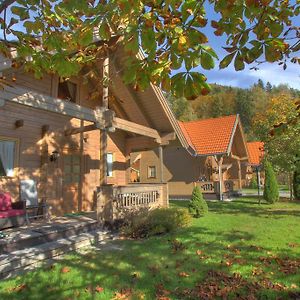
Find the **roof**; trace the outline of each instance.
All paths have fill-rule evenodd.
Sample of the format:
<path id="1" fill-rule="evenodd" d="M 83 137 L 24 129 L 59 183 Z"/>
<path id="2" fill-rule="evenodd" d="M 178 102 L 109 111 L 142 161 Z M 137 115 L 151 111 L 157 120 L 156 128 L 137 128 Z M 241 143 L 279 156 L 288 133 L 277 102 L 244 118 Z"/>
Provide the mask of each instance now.
<path id="1" fill-rule="evenodd" d="M 181 128 L 186 138 L 196 151 L 198 155 L 213 155 L 229 153 L 231 149 L 231 145 L 236 128 L 239 121 L 239 115 L 231 115 L 218 118 L 213 118 L 201 120 L 192 121 L 188 122 L 179 122 Z"/>
<path id="2" fill-rule="evenodd" d="M 249 157 L 249 164 L 252 165 L 260 165 L 262 159 L 264 154 L 264 143 L 262 142 L 257 141 L 255 142 L 248 142 L 247 145 Z"/>

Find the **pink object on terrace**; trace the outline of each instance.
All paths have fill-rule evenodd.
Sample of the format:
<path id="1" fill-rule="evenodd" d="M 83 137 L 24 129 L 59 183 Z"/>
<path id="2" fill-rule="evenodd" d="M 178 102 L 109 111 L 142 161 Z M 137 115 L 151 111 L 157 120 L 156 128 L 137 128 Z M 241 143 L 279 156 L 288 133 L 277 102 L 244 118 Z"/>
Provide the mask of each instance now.
<path id="1" fill-rule="evenodd" d="M 11 210 L 12 208 L 11 195 L 8 193 L 6 193 L 0 192 L 0 212 L 3 211 Z"/>
<path id="2" fill-rule="evenodd" d="M 0 219 L 12 217 L 17 216 L 24 215 L 25 213 L 26 212 L 22 209 L 9 209 L 11 210 L 4 211 L 0 211 Z"/>

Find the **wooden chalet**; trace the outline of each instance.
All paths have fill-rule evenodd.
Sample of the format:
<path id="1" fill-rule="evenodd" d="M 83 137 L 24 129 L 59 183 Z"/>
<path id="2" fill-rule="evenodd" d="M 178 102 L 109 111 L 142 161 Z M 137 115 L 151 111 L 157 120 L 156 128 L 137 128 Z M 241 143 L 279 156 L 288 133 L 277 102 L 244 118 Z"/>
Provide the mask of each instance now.
<path id="1" fill-rule="evenodd" d="M 95 83 L 84 84 L 81 76 L 62 82 L 57 75 L 46 74 L 39 80 L 20 69 L 13 69 L 11 60 L 1 57 L 0 70 L 7 83 L 0 92 L 0 158 L 1 162 L 0 175 L 0 190 L 10 192 L 16 201 L 20 197 L 20 179 L 34 179 L 37 183 L 39 196 L 47 200 L 51 214 L 55 216 L 84 211 L 97 211 L 98 217 L 103 220 L 110 220 L 117 217 L 119 210 L 144 206 L 168 206 L 168 191 L 166 182 L 130 183 L 130 161 L 132 152 L 154 149 L 159 153 L 159 161 L 162 166 L 162 148 L 177 137 L 183 144 L 187 142 L 160 89 L 153 85 L 144 92 L 137 92 L 130 86 L 125 85 L 120 76 L 122 61 L 122 51 L 119 50 L 112 54 L 113 59 L 107 58 L 98 66 L 99 70 L 111 78 L 110 87 L 103 86 L 103 94 L 96 100 L 92 100 L 90 93 Z"/>
<path id="2" fill-rule="evenodd" d="M 255 141 L 253 142 L 248 142 L 247 145 L 249 156 L 249 158 L 247 166 L 247 176 L 246 174 L 247 185 L 249 185 L 253 176 L 255 176 L 258 183 L 259 183 L 259 187 L 264 185 L 264 173 L 262 169 L 262 163 L 264 155 L 264 143 L 259 141 Z"/>
<path id="3" fill-rule="evenodd" d="M 169 186 L 169 194 L 171 198 L 190 198 L 194 186 L 198 185 L 207 198 L 217 197 L 223 200 L 223 195 L 229 195 L 240 191 L 245 183 L 247 163 L 248 159 L 248 152 L 240 119 L 238 115 L 187 122 L 178 122 L 187 142 L 188 147 L 181 145 L 179 140 L 173 141 L 167 146 L 163 148 L 164 164 L 163 168 L 158 165 L 158 152 L 152 151 L 134 154 L 132 162 L 133 166 L 131 178 L 141 182 L 150 182 L 167 181 Z"/>

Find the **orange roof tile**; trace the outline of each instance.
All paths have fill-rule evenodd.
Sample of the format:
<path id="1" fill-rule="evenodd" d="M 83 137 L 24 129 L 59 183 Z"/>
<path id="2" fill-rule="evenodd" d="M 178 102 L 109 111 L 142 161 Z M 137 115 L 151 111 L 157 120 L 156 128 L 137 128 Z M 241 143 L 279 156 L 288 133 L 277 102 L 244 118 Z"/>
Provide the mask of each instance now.
<path id="1" fill-rule="evenodd" d="M 264 143 L 262 142 L 248 142 L 247 145 L 249 157 L 249 164 L 252 165 L 258 165 L 260 164 L 264 154 Z"/>
<path id="2" fill-rule="evenodd" d="M 181 128 L 187 140 L 196 151 L 198 155 L 205 155 L 226 153 L 232 136 L 235 123 L 238 117 L 237 115 L 233 115 L 224 117 L 193 121 L 187 122 L 179 122 Z"/>

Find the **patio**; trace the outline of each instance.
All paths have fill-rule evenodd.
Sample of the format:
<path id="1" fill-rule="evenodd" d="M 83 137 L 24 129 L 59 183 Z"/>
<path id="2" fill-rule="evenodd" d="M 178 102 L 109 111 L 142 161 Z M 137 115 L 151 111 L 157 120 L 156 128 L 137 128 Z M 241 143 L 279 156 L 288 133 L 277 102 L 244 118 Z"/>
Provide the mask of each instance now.
<path id="1" fill-rule="evenodd" d="M 48 223 L 43 220 L 35 221 L 28 225 L 17 228 L 13 228 L 3 231 L 7 236 L 0 240 L 0 278 L 6 278 L 33 268 L 42 264 L 50 262 L 68 252 L 103 240 L 109 237 L 107 232 L 103 230 L 99 223 L 97 222 L 95 213 L 88 213 L 54 218 Z"/>

